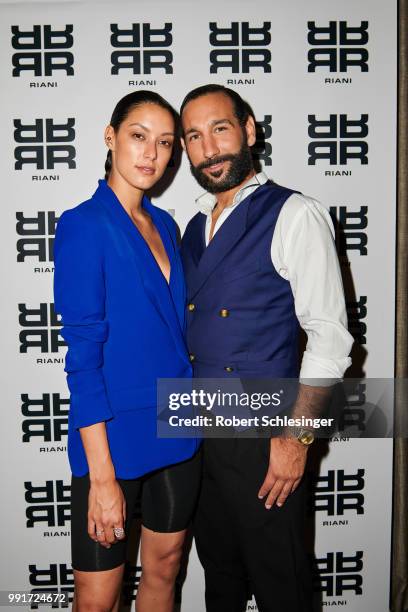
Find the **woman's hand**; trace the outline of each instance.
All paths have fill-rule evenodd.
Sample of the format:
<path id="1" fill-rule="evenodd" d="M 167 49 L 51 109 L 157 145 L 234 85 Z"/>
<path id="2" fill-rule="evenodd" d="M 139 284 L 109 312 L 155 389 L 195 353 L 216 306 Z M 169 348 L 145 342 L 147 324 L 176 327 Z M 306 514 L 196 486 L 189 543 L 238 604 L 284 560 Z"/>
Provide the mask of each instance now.
<path id="1" fill-rule="evenodd" d="M 126 502 L 121 488 L 116 479 L 111 478 L 103 481 L 91 481 L 88 502 L 88 534 L 94 541 L 99 543 L 106 548 L 110 548 L 111 544 L 124 538 L 124 528 L 126 516 Z M 114 532 L 114 528 L 123 530 L 115 536 Z"/>
<path id="2" fill-rule="evenodd" d="M 114 466 L 111 458 L 107 436 L 105 422 L 99 422 L 92 425 L 84 427 L 79 430 L 84 447 L 89 468 L 90 488 L 88 499 L 88 536 L 108 549 L 115 541 L 124 538 L 124 526 L 126 515 L 125 501 L 122 490 L 116 479 Z M 114 529 L 116 529 L 116 538 L 115 536 Z"/>

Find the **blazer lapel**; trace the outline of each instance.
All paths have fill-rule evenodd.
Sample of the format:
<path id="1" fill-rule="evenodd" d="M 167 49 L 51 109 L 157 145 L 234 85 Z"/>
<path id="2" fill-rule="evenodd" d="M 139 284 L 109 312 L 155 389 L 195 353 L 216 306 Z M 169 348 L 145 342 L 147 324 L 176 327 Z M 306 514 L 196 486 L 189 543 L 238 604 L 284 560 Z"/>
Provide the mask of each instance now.
<path id="1" fill-rule="evenodd" d="M 199 213 L 190 221 L 189 232 L 182 240 L 186 242 L 186 246 L 189 251 L 196 266 L 198 266 L 202 256 L 206 248 L 205 243 L 205 237 L 206 215 Z"/>
<path id="2" fill-rule="evenodd" d="M 166 216 L 151 204 L 147 198 L 144 205 L 151 215 L 159 232 L 170 262 L 171 268 L 170 280 L 169 285 L 165 280 L 162 274 L 160 274 L 164 281 L 165 297 L 169 298 L 172 306 L 172 313 L 177 315 L 179 328 L 183 333 L 185 318 L 185 313 L 186 293 L 183 269 L 179 253 L 178 245 L 173 235 L 174 232 L 170 229 Z M 154 291 L 154 297 L 157 301 L 157 292 Z"/>
<path id="3" fill-rule="evenodd" d="M 171 265 L 170 288 L 146 242 L 119 201 L 114 193 L 107 185 L 105 181 L 100 181 L 99 186 L 94 195 L 104 206 L 113 222 L 120 227 L 127 239 L 133 259 L 146 293 L 162 319 L 168 326 L 180 355 L 188 362 L 187 352 L 182 330 L 182 322 L 178 308 L 176 312 L 175 302 L 179 302 L 181 298 L 180 293 L 180 267 L 177 262 L 177 257 L 172 239 L 168 229 L 158 213 L 145 197 L 143 205 L 151 216 L 161 237 Z M 178 298 L 173 300 L 173 291 Z"/>

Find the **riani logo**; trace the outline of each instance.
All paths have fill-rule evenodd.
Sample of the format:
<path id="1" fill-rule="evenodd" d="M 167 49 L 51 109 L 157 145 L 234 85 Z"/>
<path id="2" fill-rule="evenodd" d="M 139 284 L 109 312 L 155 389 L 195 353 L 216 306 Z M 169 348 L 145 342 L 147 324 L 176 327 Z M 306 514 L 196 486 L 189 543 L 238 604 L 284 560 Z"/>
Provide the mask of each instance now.
<path id="1" fill-rule="evenodd" d="M 251 598 L 251 599 L 247 601 L 247 606 L 245 612 L 260 612 L 256 603 L 255 597 L 252 593 Z"/>
<path id="2" fill-rule="evenodd" d="M 353 431 L 358 434 L 367 431 L 367 421 L 366 423 L 367 410 L 366 383 L 359 383 L 356 387 L 353 381 L 351 383 L 352 387 L 351 391 L 347 393 L 347 403 L 342 412 L 339 422 L 339 431 L 349 430 L 350 434 Z M 345 388 L 347 384 L 345 381 Z"/>
<path id="3" fill-rule="evenodd" d="M 312 483 L 311 508 L 312 513 L 323 512 L 329 517 L 337 516 L 338 517 L 350 516 L 351 514 L 364 515 L 364 504 L 365 470 L 360 468 L 354 473 L 346 473 L 345 470 L 328 470 L 326 475 L 317 475 Z M 329 526 L 348 525 L 348 519 L 343 520 L 333 520 L 323 521 L 323 526 Z"/>
<path id="4" fill-rule="evenodd" d="M 26 216 L 25 212 L 16 212 L 16 232 L 19 237 L 16 244 L 17 254 L 17 262 L 22 263 L 33 260 L 39 263 L 54 262 L 54 256 L 53 252 L 56 226 L 59 218 L 56 215 L 55 211 L 40 211 L 34 216 Z M 34 267 L 34 272 L 39 273 L 55 271 L 53 266 L 44 266 L 40 267 Z"/>
<path id="5" fill-rule="evenodd" d="M 53 170 L 57 167 L 72 170 L 76 168 L 76 150 L 74 145 L 75 137 L 75 118 L 69 118 L 63 123 L 55 122 L 53 118 L 40 119 L 34 119 L 34 123 L 23 123 L 21 119 L 14 119 L 14 139 L 17 144 L 14 150 L 15 164 L 15 170 L 20 171 L 27 165 L 33 166 L 38 170 Z M 42 175 L 32 175 L 32 181 L 59 181 L 60 175 Z"/>
<path id="6" fill-rule="evenodd" d="M 55 313 L 54 304 L 41 303 L 38 308 L 29 308 L 24 302 L 17 305 L 19 313 L 18 318 L 19 324 L 22 329 L 19 334 L 20 347 L 19 348 L 20 353 L 25 354 L 29 352 L 52 353 L 54 354 L 59 352 L 61 347 L 67 346 L 60 333 L 61 323 L 60 317 Z M 63 358 L 36 358 L 36 364 L 53 363 L 63 363 Z"/>
<path id="7" fill-rule="evenodd" d="M 64 398 L 58 393 L 44 393 L 38 398 L 34 398 L 25 393 L 21 394 L 21 413 L 23 417 L 22 424 L 22 443 L 29 443 L 33 441 L 48 442 L 60 442 L 67 437 L 68 430 L 68 417 L 70 401 L 68 398 Z M 60 448 L 65 452 L 66 446 L 59 447 L 48 446 L 40 448 L 40 452 L 55 452 Z"/>
<path id="8" fill-rule="evenodd" d="M 347 21 L 330 21 L 328 26 L 317 26 L 315 21 L 309 21 L 308 26 L 308 42 L 311 47 L 308 52 L 308 73 L 314 73 L 321 70 L 332 73 L 349 73 L 351 69 L 363 72 L 368 72 L 369 68 L 368 64 L 369 54 L 366 46 L 369 40 L 368 27 L 368 21 L 361 21 L 359 25 L 353 26 L 349 25 Z M 337 76 L 339 77 L 326 77 L 323 81 L 327 84 L 349 84 L 353 81 L 351 77 Z"/>
<path id="9" fill-rule="evenodd" d="M 367 325 L 365 321 L 367 314 L 367 295 L 362 295 L 355 301 L 348 301 L 346 302 L 349 330 L 358 344 L 363 345 L 367 344 Z"/>
<path id="10" fill-rule="evenodd" d="M 149 23 L 133 23 L 130 28 L 121 28 L 116 24 L 111 24 L 111 44 L 114 49 L 111 55 L 111 75 L 117 75 L 122 71 L 130 71 L 134 75 L 151 75 L 156 73 L 173 74 L 173 54 L 171 50 L 173 42 L 172 23 L 164 23 L 162 27 L 153 26 Z M 138 86 L 150 86 L 158 84 L 155 79 L 129 81 L 129 85 Z"/>
<path id="11" fill-rule="evenodd" d="M 68 24 L 62 29 L 58 29 L 50 25 L 35 25 L 29 30 L 21 30 L 19 25 L 11 25 L 11 44 L 15 51 L 12 56 L 12 77 L 19 77 L 23 74 L 36 77 L 55 77 L 55 73 L 70 76 L 74 76 L 74 56 L 71 50 L 74 43 L 72 24 Z M 58 87 L 58 81 L 38 82 L 30 82 L 30 87 Z"/>
<path id="12" fill-rule="evenodd" d="M 272 73 L 271 62 L 272 58 L 269 46 L 271 42 L 271 22 L 265 22 L 260 26 L 255 26 L 247 22 L 232 22 L 229 27 L 221 27 L 215 22 L 209 22 L 210 31 L 209 38 L 210 45 L 214 48 L 210 51 L 210 74 L 217 74 L 221 70 L 237 74 L 248 74 L 256 70 L 265 73 Z M 231 85 L 246 84 L 255 84 L 255 79 L 228 79 L 227 83 Z"/>
<path id="13" fill-rule="evenodd" d="M 339 256 L 343 258 L 347 256 L 349 251 L 356 252 L 361 256 L 368 256 L 368 236 L 367 232 L 368 222 L 368 206 L 361 206 L 358 211 L 352 211 L 346 206 L 339 206 L 337 207 L 330 207 L 330 213 L 333 219 L 336 232 L 336 245 Z"/>
<path id="14" fill-rule="evenodd" d="M 47 480 L 43 485 L 36 485 L 28 481 L 24 482 L 26 509 L 26 528 L 33 528 L 38 524 L 49 527 L 64 527 L 70 524 L 70 484 L 64 484 L 64 480 Z"/>
<path id="15" fill-rule="evenodd" d="M 368 165 L 368 144 L 366 140 L 369 132 L 368 122 L 369 114 L 363 114 L 358 118 L 351 118 L 346 114 L 330 114 L 329 118 L 320 119 L 315 115 L 308 115 L 308 133 L 310 140 L 308 147 L 308 165 L 315 165 L 321 162 L 332 165 L 348 166 L 350 162 L 362 165 Z M 351 170 L 324 170 L 325 176 L 351 176 Z"/>
<path id="16" fill-rule="evenodd" d="M 272 166 L 272 145 L 271 141 L 272 133 L 272 115 L 264 115 L 263 120 L 256 120 L 256 142 L 252 149 L 252 153 L 255 160 L 262 162 L 264 166 Z"/>
<path id="17" fill-rule="evenodd" d="M 47 567 L 39 567 L 35 564 L 30 564 L 28 567 L 29 576 L 28 574 L 29 583 L 31 586 L 30 593 L 49 593 L 53 594 L 62 593 L 69 593 L 69 602 L 65 603 L 53 603 L 50 608 L 69 608 L 73 600 L 74 586 L 73 571 L 71 567 L 64 563 L 52 563 Z M 30 609 L 37 609 L 41 604 L 34 603 L 30 605 Z"/>
<path id="18" fill-rule="evenodd" d="M 347 554 L 339 552 L 329 552 L 323 557 L 314 559 L 314 585 L 315 591 L 321 593 L 325 596 L 330 598 L 337 597 L 344 597 L 351 594 L 359 596 L 363 594 L 363 578 L 361 573 L 363 569 L 363 551 L 357 551 L 353 554 Z M 347 602 L 341 603 L 341 599 L 337 605 L 343 605 Z"/>

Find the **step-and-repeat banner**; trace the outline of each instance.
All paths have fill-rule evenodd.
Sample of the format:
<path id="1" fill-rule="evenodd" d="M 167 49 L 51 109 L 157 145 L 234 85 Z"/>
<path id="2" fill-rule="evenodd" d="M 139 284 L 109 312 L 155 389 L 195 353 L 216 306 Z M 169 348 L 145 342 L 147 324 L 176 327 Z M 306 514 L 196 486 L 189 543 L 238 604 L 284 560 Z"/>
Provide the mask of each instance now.
<path id="1" fill-rule="evenodd" d="M 267 174 L 276 181 L 319 199 L 330 208 L 336 223 L 336 235 L 346 291 L 350 329 L 355 338 L 353 376 L 393 377 L 394 327 L 396 89 L 397 2 L 377 0 L 320 0 L 279 2 L 272 0 L 194 3 L 181 0 L 96 2 L 67 1 L 61 2 L 1 2 L 0 32 L 3 142 L 0 148 L 3 194 L 0 246 L 3 284 L 1 361 L 2 391 L 1 463 L 3 470 L 1 516 L 2 531 L 1 590 L 74 590 L 70 560 L 69 473 L 66 456 L 67 417 L 69 404 L 64 372 L 65 347 L 53 306 L 52 286 L 54 233 L 61 212 L 88 198 L 102 175 L 106 153 L 102 134 L 118 98 L 139 88 L 153 88 L 178 107 L 188 89 L 213 81 L 235 88 L 251 104 L 257 117 L 259 141 L 256 152 Z M 311 480 L 309 540 L 314 557 L 317 608 L 339 605 L 351 612 L 383 612 L 388 609 L 391 517 L 392 446 L 391 440 L 351 440 L 338 436 L 322 451 L 317 472 Z M 153 201 L 171 212 L 182 230 L 196 210 L 194 199 L 200 192 L 183 157 L 177 173 Z M 203 576 L 193 544 L 182 594 L 182 612 L 204 612 Z M 141 569 L 136 558 L 128 564 L 125 599 L 134 600 Z M 352 404 L 357 417 L 365 395 L 364 383 Z M 253 600 L 247 610 L 257 610 Z"/>

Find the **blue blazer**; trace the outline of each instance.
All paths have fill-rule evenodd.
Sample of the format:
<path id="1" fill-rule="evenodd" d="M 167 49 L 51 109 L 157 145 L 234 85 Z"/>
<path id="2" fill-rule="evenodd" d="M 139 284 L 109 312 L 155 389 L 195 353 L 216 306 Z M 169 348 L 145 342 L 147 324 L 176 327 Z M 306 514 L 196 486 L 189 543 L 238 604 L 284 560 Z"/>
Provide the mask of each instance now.
<path id="1" fill-rule="evenodd" d="M 197 439 L 160 439 L 156 437 L 157 410 L 156 406 L 157 378 L 190 378 L 192 371 L 184 339 L 185 317 L 185 289 L 183 272 L 178 250 L 175 223 L 168 213 L 154 206 L 144 196 L 142 204 L 151 216 L 164 244 L 171 266 L 170 285 L 165 279 L 147 244 L 107 183 L 102 180 L 91 199 L 62 214 L 57 227 L 54 252 L 55 264 L 54 291 L 56 311 L 62 315 L 62 334 L 68 345 L 65 370 L 71 395 L 68 440 L 68 452 L 72 473 L 80 477 L 89 471 L 78 428 L 105 421 L 113 464 L 118 478 L 135 478 L 155 469 L 191 458 L 198 447 Z"/>

